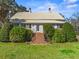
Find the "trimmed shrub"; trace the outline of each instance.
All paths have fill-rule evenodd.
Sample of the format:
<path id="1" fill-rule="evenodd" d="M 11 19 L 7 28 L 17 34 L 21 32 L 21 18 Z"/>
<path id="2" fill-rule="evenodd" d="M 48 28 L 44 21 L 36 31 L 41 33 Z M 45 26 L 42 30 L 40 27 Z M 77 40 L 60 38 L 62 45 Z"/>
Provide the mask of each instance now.
<path id="1" fill-rule="evenodd" d="M 71 42 L 76 41 L 76 36 L 73 26 L 67 22 L 65 23 L 64 23 L 62 28 L 64 32 L 66 42 Z"/>
<path id="2" fill-rule="evenodd" d="M 54 29 L 52 25 L 53 24 L 45 24 L 43 25 L 45 37 L 46 39 L 50 39 L 50 41 L 51 41 L 54 34 Z"/>
<path id="3" fill-rule="evenodd" d="M 0 30 L 0 41 L 5 41 L 5 42 L 9 41 L 9 35 L 10 27 L 10 23 L 6 22 L 5 22 Z"/>
<path id="4" fill-rule="evenodd" d="M 23 27 L 19 26 L 17 26 L 13 27 L 13 28 L 10 32 L 10 41 L 15 42 L 21 42 L 30 41 L 32 36 L 32 31 L 31 30 L 27 30 Z"/>
<path id="5" fill-rule="evenodd" d="M 10 41 L 15 42 L 23 42 L 25 40 L 26 30 L 25 28 L 19 26 L 15 26 L 15 28 L 14 26 L 10 32 Z"/>
<path id="6" fill-rule="evenodd" d="M 63 33 L 62 29 L 57 29 L 56 28 L 55 33 L 52 39 L 53 39 L 53 42 L 60 43 L 66 42 L 65 41 L 65 37 Z"/>

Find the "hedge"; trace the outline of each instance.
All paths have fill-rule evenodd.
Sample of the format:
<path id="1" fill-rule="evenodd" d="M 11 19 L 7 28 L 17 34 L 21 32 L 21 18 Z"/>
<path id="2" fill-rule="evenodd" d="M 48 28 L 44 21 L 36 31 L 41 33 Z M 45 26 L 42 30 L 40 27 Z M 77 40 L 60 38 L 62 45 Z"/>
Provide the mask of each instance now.
<path id="1" fill-rule="evenodd" d="M 53 35 L 52 41 L 57 43 L 61 43 L 65 42 L 65 37 L 62 29 L 56 29 L 55 32 L 54 37 Z"/>
<path id="2" fill-rule="evenodd" d="M 66 22 L 67 23 L 64 23 L 62 28 L 64 32 L 66 42 L 71 42 L 76 41 L 76 35 L 75 31 L 73 27 L 70 23 Z"/>
<path id="3" fill-rule="evenodd" d="M 13 28 L 10 32 L 10 41 L 15 42 L 21 42 L 30 41 L 32 37 L 32 31 L 30 30 L 28 30 L 23 27 L 19 26 L 17 26 L 13 27 Z"/>

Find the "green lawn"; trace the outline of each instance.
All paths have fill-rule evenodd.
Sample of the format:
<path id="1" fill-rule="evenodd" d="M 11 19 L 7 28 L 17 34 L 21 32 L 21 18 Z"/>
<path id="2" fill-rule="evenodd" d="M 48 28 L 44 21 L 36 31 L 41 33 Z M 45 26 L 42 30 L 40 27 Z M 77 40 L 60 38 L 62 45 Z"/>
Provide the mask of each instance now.
<path id="1" fill-rule="evenodd" d="M 25 43 L 0 43 L 0 59 L 79 59 L 79 43 L 78 42 L 76 43 L 54 43 L 51 45 L 28 45 Z"/>

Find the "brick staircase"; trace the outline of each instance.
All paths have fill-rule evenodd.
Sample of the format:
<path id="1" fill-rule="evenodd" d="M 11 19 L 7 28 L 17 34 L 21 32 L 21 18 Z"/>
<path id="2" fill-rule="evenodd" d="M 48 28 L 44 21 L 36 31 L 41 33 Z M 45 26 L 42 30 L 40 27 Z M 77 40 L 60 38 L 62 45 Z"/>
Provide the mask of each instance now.
<path id="1" fill-rule="evenodd" d="M 35 33 L 34 37 L 32 39 L 32 43 L 35 44 L 44 44 L 48 42 L 45 41 L 44 34 L 39 32 L 38 32 L 36 33 Z"/>

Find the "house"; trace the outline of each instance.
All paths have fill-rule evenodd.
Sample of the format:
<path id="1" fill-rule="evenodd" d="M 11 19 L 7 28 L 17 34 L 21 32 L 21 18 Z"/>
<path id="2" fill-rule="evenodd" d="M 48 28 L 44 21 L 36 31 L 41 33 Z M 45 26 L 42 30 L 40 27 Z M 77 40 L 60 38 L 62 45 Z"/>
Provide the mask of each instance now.
<path id="1" fill-rule="evenodd" d="M 23 26 L 26 28 L 30 29 L 35 33 L 42 33 L 44 32 L 43 29 L 43 24 L 49 23 L 53 25 L 52 26 L 55 28 L 59 28 L 62 27 L 63 23 L 65 23 L 64 17 L 59 13 L 52 11 L 51 11 L 50 7 L 48 11 L 49 12 L 39 12 L 33 13 L 30 8 L 30 12 L 20 12 L 16 13 L 13 17 L 12 16 L 10 22 L 11 22 L 18 25 Z M 37 35 L 38 38 L 35 39 L 39 39 L 36 41 L 43 39 L 44 39 L 43 35 L 41 34 L 41 36 L 38 34 Z"/>
<path id="2" fill-rule="evenodd" d="M 19 12 L 14 15 L 11 19 L 10 22 L 17 24 L 22 25 L 29 29 L 30 28 L 35 34 L 35 32 L 39 32 L 43 33 L 43 24 L 48 23 L 53 24 L 51 25 L 55 28 L 60 28 L 61 27 L 63 23 L 65 23 L 64 17 L 58 13 L 57 12 L 53 12 L 52 10 L 52 12 L 50 11 L 46 13 L 44 12 L 39 12 L 35 13 L 29 12 Z"/>

